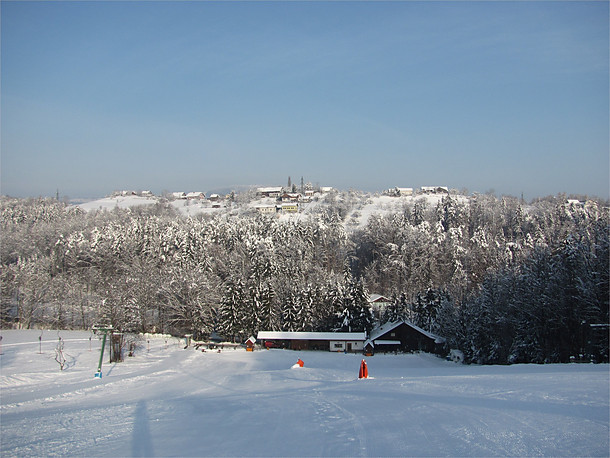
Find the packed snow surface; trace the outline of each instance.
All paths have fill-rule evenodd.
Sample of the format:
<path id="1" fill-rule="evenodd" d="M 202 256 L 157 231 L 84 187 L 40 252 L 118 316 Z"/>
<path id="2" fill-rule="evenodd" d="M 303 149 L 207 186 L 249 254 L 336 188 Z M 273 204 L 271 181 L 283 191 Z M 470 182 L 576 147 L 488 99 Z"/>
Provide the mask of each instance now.
<path id="1" fill-rule="evenodd" d="M 366 358 L 370 379 L 357 379 L 362 355 L 309 351 L 224 349 L 220 352 L 184 349 L 184 341 L 160 336 L 142 337 L 134 357 L 126 357 L 123 363 L 109 364 L 105 354 L 102 379 L 94 377 L 99 357 L 100 339 L 87 332 L 45 331 L 39 344 L 40 331 L 1 331 L 1 457 L 14 456 L 472 456 L 609 456 L 609 366 L 588 364 L 488 366 L 462 366 L 427 354 L 399 355 L 377 355 Z M 65 368 L 61 372 L 54 353 L 60 336 L 64 340 Z M 300 357 L 305 367 L 291 369 Z"/>

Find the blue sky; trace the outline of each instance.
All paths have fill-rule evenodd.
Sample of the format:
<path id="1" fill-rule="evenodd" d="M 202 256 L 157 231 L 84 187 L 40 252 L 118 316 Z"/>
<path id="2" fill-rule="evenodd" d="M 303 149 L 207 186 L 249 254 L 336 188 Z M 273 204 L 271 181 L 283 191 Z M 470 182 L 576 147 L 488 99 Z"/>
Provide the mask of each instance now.
<path id="1" fill-rule="evenodd" d="M 205 191 L 241 185 L 284 185 L 289 177 L 344 189 L 379 191 L 393 186 L 413 187 L 437 185 L 530 198 L 563 192 L 609 197 L 609 2 L 20 2 L 2 1 L 2 121 L 1 193 L 18 196 L 67 195 L 74 198 L 103 196 L 117 189 Z"/>

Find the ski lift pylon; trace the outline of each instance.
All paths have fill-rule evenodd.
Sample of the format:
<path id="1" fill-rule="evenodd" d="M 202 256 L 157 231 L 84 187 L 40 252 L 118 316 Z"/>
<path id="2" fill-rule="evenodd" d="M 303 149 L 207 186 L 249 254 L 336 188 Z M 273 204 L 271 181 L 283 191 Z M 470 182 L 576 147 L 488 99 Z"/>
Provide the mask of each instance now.
<path id="1" fill-rule="evenodd" d="M 94 377 L 102 379 L 102 367 L 105 345 L 108 333 L 112 333 L 114 329 L 112 325 L 92 325 L 92 331 L 96 333 L 99 332 L 103 333 L 101 350 L 100 355 L 97 371 L 94 375 Z"/>

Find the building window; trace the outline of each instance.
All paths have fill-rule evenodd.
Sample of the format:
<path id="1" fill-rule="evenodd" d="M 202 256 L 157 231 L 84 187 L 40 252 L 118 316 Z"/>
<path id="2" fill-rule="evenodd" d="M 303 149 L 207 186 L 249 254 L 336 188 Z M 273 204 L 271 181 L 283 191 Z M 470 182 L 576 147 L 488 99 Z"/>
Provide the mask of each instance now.
<path id="1" fill-rule="evenodd" d="M 395 337 L 396 333 L 395 332 L 391 332 L 390 336 L 391 334 L 391 337 Z"/>
<path id="2" fill-rule="evenodd" d="M 341 343 L 335 343 L 334 346 L 334 348 L 343 348 L 343 344 Z"/>

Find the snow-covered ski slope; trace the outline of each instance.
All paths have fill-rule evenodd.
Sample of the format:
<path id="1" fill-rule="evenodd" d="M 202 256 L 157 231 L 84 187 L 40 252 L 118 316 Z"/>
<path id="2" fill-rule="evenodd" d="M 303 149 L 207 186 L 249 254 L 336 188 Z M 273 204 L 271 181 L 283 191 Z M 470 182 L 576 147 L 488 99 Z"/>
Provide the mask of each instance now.
<path id="1" fill-rule="evenodd" d="M 100 341 L 94 336 L 89 351 L 89 333 L 61 331 L 68 366 L 61 372 L 54 356 L 58 337 L 57 331 L 45 331 L 42 336 L 42 353 L 38 353 L 40 331 L 2 331 L 1 380 L 1 456 L 355 456 L 609 456 L 609 365 L 547 365 L 481 366 L 458 365 L 426 354 L 404 355 L 377 355 L 367 358 L 370 379 L 357 380 L 362 355 L 279 350 L 203 352 L 184 348 L 182 340 L 153 337 L 141 341 L 135 356 L 117 364 L 109 364 L 105 354 L 102 380 L 94 377 L 99 357 Z M 300 357 L 304 362 L 304 368 L 291 368 Z"/>

